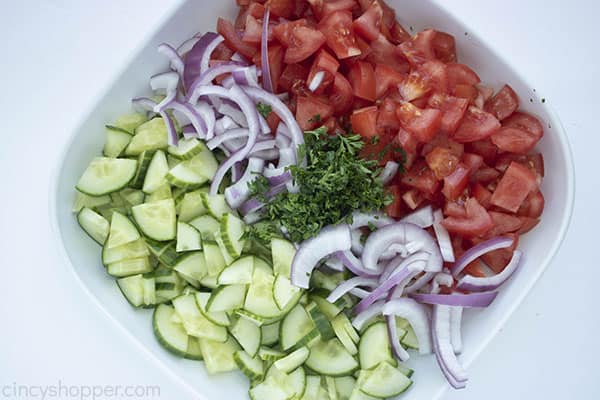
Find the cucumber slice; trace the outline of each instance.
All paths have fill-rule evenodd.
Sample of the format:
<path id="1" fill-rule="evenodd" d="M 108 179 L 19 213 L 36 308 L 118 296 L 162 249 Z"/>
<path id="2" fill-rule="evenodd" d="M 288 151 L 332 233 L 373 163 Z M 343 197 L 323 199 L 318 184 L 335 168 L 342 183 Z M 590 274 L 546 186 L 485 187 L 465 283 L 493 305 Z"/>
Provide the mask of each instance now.
<path id="1" fill-rule="evenodd" d="M 148 120 L 144 114 L 136 113 L 131 113 L 129 114 L 124 114 L 118 117 L 114 123 L 114 127 L 121 129 L 131 134 L 133 134 L 138 127 Z"/>
<path id="2" fill-rule="evenodd" d="M 296 250 L 292 243 L 286 240 L 277 238 L 273 238 L 271 241 L 271 248 L 273 264 L 273 269 L 275 274 L 279 274 L 285 277 L 290 278 L 291 265 L 296 252 Z"/>
<path id="3" fill-rule="evenodd" d="M 336 336 L 331 323 L 314 302 L 310 302 L 305 308 L 319 332 L 322 339 L 324 340 L 328 340 Z"/>
<path id="4" fill-rule="evenodd" d="M 126 188 L 118 192 L 128 207 L 132 207 L 133 206 L 138 205 L 144 202 L 145 197 L 144 193 L 140 190 L 135 189 L 131 188 Z"/>
<path id="5" fill-rule="evenodd" d="M 201 194 L 209 191 L 208 187 L 204 187 L 197 190 L 185 193 L 181 201 L 179 215 L 179 219 L 184 222 L 189 222 L 198 217 L 207 213 L 207 211 L 202 200 Z"/>
<path id="6" fill-rule="evenodd" d="M 149 256 L 150 254 L 143 239 L 139 239 L 139 240 L 117 247 L 110 249 L 105 245 L 103 248 L 102 257 L 102 261 L 104 265 L 112 264 L 121 261 L 128 259 L 140 258 Z"/>
<path id="7" fill-rule="evenodd" d="M 234 359 L 234 354 L 241 349 L 240 348 L 236 341 L 228 335 L 226 341 L 222 342 L 206 339 L 200 339 L 200 345 L 205 365 L 209 374 L 214 374 L 236 370 L 237 365 Z"/>
<path id="8" fill-rule="evenodd" d="M 160 344 L 169 351 L 179 356 L 185 357 L 188 347 L 188 335 L 181 324 L 173 323 L 173 315 L 175 315 L 175 311 L 173 307 L 165 304 L 159 304 L 156 308 L 153 315 L 153 330 L 156 337 Z"/>
<path id="9" fill-rule="evenodd" d="M 321 383 L 321 376 L 312 376 L 310 375 L 306 377 L 306 386 L 305 391 L 301 400 L 319 400 L 321 399 L 320 395 L 322 390 Z"/>
<path id="10" fill-rule="evenodd" d="M 156 283 L 155 292 L 157 303 L 162 303 L 167 302 L 180 295 L 181 295 L 186 284 L 184 280 L 174 271 L 161 266 L 152 272 Z"/>
<path id="11" fill-rule="evenodd" d="M 348 332 L 347 324 L 350 323 L 350 328 L 354 329 L 351 324 L 347 318 L 345 314 L 341 313 L 334 318 L 331 322 L 335 334 L 345 348 L 350 354 L 355 355 L 358 353 L 358 349 L 355 343 L 352 338 Z"/>
<path id="12" fill-rule="evenodd" d="M 184 252 L 196 250 L 200 250 L 202 248 L 201 241 L 201 237 L 200 232 L 190 225 L 186 223 L 182 222 L 177 222 L 176 247 L 176 252 Z"/>
<path id="13" fill-rule="evenodd" d="M 77 216 L 78 223 L 85 232 L 94 240 L 102 246 L 105 242 L 109 233 L 109 223 L 104 217 L 88 208 L 84 207 L 79 212 Z"/>
<path id="14" fill-rule="evenodd" d="M 220 221 L 224 214 L 231 214 L 232 212 L 226 201 L 225 196 L 220 194 L 214 195 L 210 195 L 207 193 L 201 193 L 201 197 L 205 208 L 210 215 L 216 219 Z"/>
<path id="15" fill-rule="evenodd" d="M 285 276 L 280 274 L 275 277 L 273 292 L 273 296 L 275 301 L 277 305 L 281 310 L 285 309 L 292 299 L 296 297 L 298 293 L 300 293 L 302 289 L 292 285 L 291 281 Z"/>
<path id="16" fill-rule="evenodd" d="M 201 251 L 197 251 L 188 253 L 180 257 L 177 262 L 173 269 L 183 276 L 190 278 L 196 281 L 199 281 L 207 275 L 207 269 L 205 264 L 204 255 Z"/>
<path id="17" fill-rule="evenodd" d="M 356 384 L 356 380 L 351 376 L 346 376 L 344 377 L 336 377 L 334 378 L 337 395 L 339 400 L 348 400 L 351 396 L 353 391 Z"/>
<path id="18" fill-rule="evenodd" d="M 226 266 L 226 263 L 222 253 L 218 245 L 214 242 L 204 241 L 203 243 L 203 247 L 206 265 L 207 267 L 208 275 L 215 278 L 215 286 L 217 277 L 223 270 Z"/>
<path id="19" fill-rule="evenodd" d="M 187 334 L 203 339 L 208 339 L 211 341 L 216 341 L 225 342 L 227 339 L 227 332 L 226 328 L 217 325 L 207 319 L 201 312 L 195 300 L 195 295 L 191 294 L 185 294 L 172 300 L 172 303 L 180 319 Z M 203 350 L 203 357 L 206 357 Z"/>
<path id="20" fill-rule="evenodd" d="M 111 220 L 109 234 L 106 243 L 107 248 L 111 249 L 140 239 L 140 235 L 134 224 L 125 216 L 118 212 L 113 212 Z"/>
<path id="21" fill-rule="evenodd" d="M 232 311 L 243 307 L 247 289 L 247 285 L 222 285 L 213 291 L 208 301 L 207 308 L 210 312 L 219 312 Z"/>
<path id="22" fill-rule="evenodd" d="M 250 284 L 252 280 L 252 275 L 254 267 L 254 256 L 246 256 L 235 261 L 221 272 L 218 277 L 218 285 Z"/>
<path id="23" fill-rule="evenodd" d="M 316 337 L 319 336 L 319 333 L 310 317 L 302 305 L 296 305 L 284 318 L 281 324 L 280 333 L 280 343 L 283 350 L 287 350 L 292 348 L 295 346 L 303 346 Z"/>
<path id="24" fill-rule="evenodd" d="M 137 189 L 142 189 L 143 185 L 147 171 L 149 167 L 153 157 L 153 153 L 150 151 L 144 151 L 138 156 L 138 160 L 137 169 L 133 179 L 130 183 L 130 186 Z"/>
<path id="25" fill-rule="evenodd" d="M 310 300 L 315 302 L 319 308 L 325 315 L 330 321 L 337 315 L 344 310 L 335 303 L 330 303 L 323 297 L 313 294 L 310 296 Z"/>
<path id="26" fill-rule="evenodd" d="M 206 292 L 199 292 L 195 293 L 197 305 L 203 315 L 210 321 L 217 325 L 227 327 L 231 325 L 229 318 L 225 312 L 219 311 L 209 311 L 207 307 L 211 294 Z"/>
<path id="27" fill-rule="evenodd" d="M 311 276 L 311 288 L 319 288 L 324 289 L 329 292 L 336 288 L 345 278 L 343 273 L 325 274 L 319 270 L 315 270 Z"/>
<path id="28" fill-rule="evenodd" d="M 135 156 L 140 154 L 145 151 L 149 151 L 168 148 L 168 133 L 165 123 L 162 118 L 158 117 L 139 125 L 135 130 L 135 133 L 125 151 L 125 155 L 130 156 Z"/>
<path id="29" fill-rule="evenodd" d="M 264 381 L 251 388 L 249 391 L 249 396 L 251 400 L 290 400 L 294 397 L 289 395 L 288 391 L 284 388 L 280 387 L 278 383 L 272 378 Z"/>
<path id="30" fill-rule="evenodd" d="M 327 391 L 328 396 L 327 396 L 329 400 L 339 400 L 338 395 L 335 379 L 336 378 L 334 378 L 330 376 L 325 376 L 325 384 Z"/>
<path id="31" fill-rule="evenodd" d="M 234 360 L 237 366 L 251 381 L 255 381 L 262 380 L 264 376 L 264 361 L 257 357 L 253 357 L 244 351 L 241 350 L 234 353 Z"/>
<path id="32" fill-rule="evenodd" d="M 107 266 L 107 273 L 112 276 L 117 277 L 124 277 L 132 275 L 147 273 L 152 271 L 152 265 L 151 265 L 148 257 L 142 257 L 140 258 L 128 259 L 109 264 Z"/>
<path id="33" fill-rule="evenodd" d="M 219 164 L 211 151 L 204 147 L 203 151 L 202 151 L 191 159 L 184 161 L 191 169 L 196 171 L 208 181 L 212 181 L 213 178 L 219 166 Z"/>
<path id="34" fill-rule="evenodd" d="M 172 167 L 167 175 L 167 180 L 174 186 L 185 188 L 197 187 L 211 180 L 217 170 L 218 166 L 214 157 L 210 151 L 206 149 L 190 159 L 183 161 Z"/>
<path id="35" fill-rule="evenodd" d="M 215 276 L 211 276 L 207 275 L 207 276 L 203 278 L 200 282 L 201 285 L 205 287 L 213 290 L 217 288 L 218 286 L 217 281 L 217 277 Z"/>
<path id="36" fill-rule="evenodd" d="M 319 341 L 310 348 L 310 355 L 305 364 L 313 370 L 323 375 L 334 376 L 346 376 L 351 374 L 358 369 L 359 365 L 355 359 L 343 346 L 337 338 L 326 341 Z"/>
<path id="37" fill-rule="evenodd" d="M 202 361 L 203 359 L 199 341 L 200 340 L 196 338 L 191 336 L 188 336 L 188 345 L 185 356 L 183 356 L 187 359 Z"/>
<path id="38" fill-rule="evenodd" d="M 168 267 L 173 268 L 177 263 L 180 256 L 176 251 L 176 247 L 174 242 L 169 242 L 165 243 L 146 238 L 145 240 L 147 247 L 158 260 L 162 264 Z"/>
<path id="39" fill-rule="evenodd" d="M 150 194 L 154 192 L 163 185 L 167 184 L 166 175 L 169 170 L 165 154 L 162 150 L 157 150 L 153 155 L 146 172 L 143 182 L 143 192 Z"/>
<path id="40" fill-rule="evenodd" d="M 155 282 L 154 278 L 144 278 L 142 274 L 135 275 L 118 279 L 117 284 L 122 293 L 129 303 L 134 307 L 139 307 L 143 305 L 151 305 L 156 302 L 155 295 Z"/>
<path id="41" fill-rule="evenodd" d="M 265 382 L 269 382 L 269 385 L 285 390 L 291 398 L 301 398 L 306 388 L 306 373 L 301 366 L 289 374 L 285 373 L 274 366 L 271 366 L 267 371 L 265 378 Z"/>
<path id="42" fill-rule="evenodd" d="M 128 159 L 119 159 L 103 157 L 95 157 L 84 172 L 76 186 L 77 190 L 85 194 L 92 196 L 100 196 L 117 191 L 125 187 L 133 178 L 135 174 L 137 166 L 137 161 Z"/>
<path id="43" fill-rule="evenodd" d="M 175 205 L 173 199 L 167 199 L 151 203 L 147 203 L 141 204 L 132 208 L 133 215 L 136 222 L 144 234 L 150 238 L 159 241 L 165 241 L 174 239 L 176 235 L 176 220 Z"/>
<path id="44" fill-rule="evenodd" d="M 396 368 L 386 362 L 382 362 L 375 368 L 369 371 L 367 371 L 365 379 L 360 386 L 361 391 L 368 395 L 379 398 L 386 398 L 396 396 L 408 389 L 411 385 L 412 381 Z"/>
<path id="45" fill-rule="evenodd" d="M 179 140 L 177 146 L 169 146 L 167 151 L 171 155 L 176 158 L 184 160 L 188 160 L 192 158 L 198 154 L 203 151 L 209 151 L 204 144 L 195 138 L 185 138 Z"/>
<path id="46" fill-rule="evenodd" d="M 238 318 L 230 328 L 230 332 L 241 346 L 250 356 L 255 357 L 258 353 L 261 342 L 261 335 L 262 335 L 260 327 L 247 319 L 243 318 Z"/>
<path id="47" fill-rule="evenodd" d="M 105 141 L 103 149 L 103 155 L 107 157 L 115 158 L 119 156 L 124 150 L 130 142 L 132 136 L 131 134 L 120 129 L 112 126 L 106 126 L 105 135 Z"/>
<path id="48" fill-rule="evenodd" d="M 393 365 L 397 365 L 397 361 L 393 357 L 387 331 L 387 327 L 385 322 L 376 322 L 367 328 L 362 335 L 359 345 L 359 357 L 361 368 L 366 370 L 374 367 L 383 362 L 387 362 Z"/>
<path id="49" fill-rule="evenodd" d="M 417 337 L 414 331 L 409 322 L 405 319 L 400 317 L 396 317 L 397 327 L 405 330 L 406 334 L 402 337 L 401 342 L 402 345 L 408 348 L 418 350 L 419 346 Z"/>
<path id="50" fill-rule="evenodd" d="M 243 309 L 238 309 L 234 311 L 234 314 L 240 317 L 240 318 L 244 318 L 247 319 L 252 322 L 258 326 L 264 326 L 266 321 L 268 325 L 272 323 L 269 320 L 265 318 L 252 313 L 242 308 Z"/>
<path id="51" fill-rule="evenodd" d="M 260 359 L 269 363 L 275 362 L 277 360 L 285 356 L 285 353 L 281 352 L 281 351 L 270 348 L 269 347 L 261 346 L 258 351 L 258 355 Z"/>
<path id="52" fill-rule="evenodd" d="M 256 268 L 256 262 L 252 278 L 252 282 L 249 286 L 244 305 L 244 309 L 263 318 L 270 318 L 277 317 L 281 312 L 274 300 L 273 295 L 274 278 L 272 274 L 261 268 Z"/>
<path id="53" fill-rule="evenodd" d="M 265 346 L 273 345 L 279 341 L 280 322 L 275 323 L 261 326 L 261 345 L 267 345 Z"/>
<path id="54" fill-rule="evenodd" d="M 399 363 L 398 364 L 396 368 L 399 370 L 397 371 L 399 371 L 407 377 L 409 378 L 413 376 L 414 370 L 410 368 L 403 364 Z"/>
<path id="55" fill-rule="evenodd" d="M 170 185 L 167 183 L 158 188 L 151 194 L 147 195 L 145 198 L 145 202 L 148 203 L 153 203 L 162 200 L 173 198 L 173 196 Z"/>
<path id="56" fill-rule="evenodd" d="M 111 200 L 110 196 L 106 195 L 100 196 L 90 196 L 80 192 L 76 190 L 75 194 L 75 198 L 72 209 L 73 213 L 77 213 L 85 207 L 88 208 L 93 209 L 110 204 Z"/>
<path id="57" fill-rule="evenodd" d="M 219 229 L 220 225 L 218 221 L 212 217 L 208 215 L 202 215 L 191 220 L 189 223 L 200 232 L 203 241 L 209 240 L 214 242 L 215 238 L 215 234 Z"/>
<path id="58" fill-rule="evenodd" d="M 215 231 L 214 237 L 215 235 L 215 241 L 219 248 L 226 265 L 226 266 L 231 264 L 235 259 L 235 258 L 231 256 L 226 247 L 222 239 L 220 230 L 216 232 Z"/>
<path id="59" fill-rule="evenodd" d="M 293 371 L 299 367 L 309 358 L 310 352 L 307 347 L 300 347 L 286 356 L 278 360 L 273 364 L 276 368 L 285 373 L 289 373 Z"/>

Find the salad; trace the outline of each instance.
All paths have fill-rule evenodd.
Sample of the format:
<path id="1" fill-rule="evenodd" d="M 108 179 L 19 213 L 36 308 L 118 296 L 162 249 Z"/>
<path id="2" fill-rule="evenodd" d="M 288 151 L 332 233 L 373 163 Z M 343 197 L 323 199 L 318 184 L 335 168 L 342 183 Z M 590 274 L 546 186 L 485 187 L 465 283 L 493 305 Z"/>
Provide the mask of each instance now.
<path id="1" fill-rule="evenodd" d="M 518 248 L 519 238 L 538 224 L 545 204 L 540 188 L 544 172 L 542 155 L 534 150 L 544 131 L 537 117 L 520 111 L 518 96 L 507 83 L 497 91 L 482 84 L 476 72 L 458 61 L 454 36 L 432 29 L 410 34 L 396 19 L 395 11 L 381 0 L 237 0 L 240 12 L 233 22 L 219 17 L 215 31 L 195 35 L 176 48 L 165 42 L 157 47 L 169 63 L 168 70 L 149 78 L 150 96 L 133 98 L 133 109 L 106 126 L 103 153 L 91 161 L 78 182 L 74 210 L 81 228 L 102 247 L 102 263 L 132 307 L 153 309 L 153 330 L 162 347 L 178 356 L 202 361 L 210 374 L 239 370 L 249 378 L 249 397 L 256 400 L 364 400 L 395 397 L 408 390 L 419 374 L 404 363 L 411 357 L 434 355 L 444 376 L 454 388 L 464 388 L 469 377 L 460 362 L 462 314 L 470 308 L 490 306 L 502 286 L 518 268 L 523 253 Z"/>

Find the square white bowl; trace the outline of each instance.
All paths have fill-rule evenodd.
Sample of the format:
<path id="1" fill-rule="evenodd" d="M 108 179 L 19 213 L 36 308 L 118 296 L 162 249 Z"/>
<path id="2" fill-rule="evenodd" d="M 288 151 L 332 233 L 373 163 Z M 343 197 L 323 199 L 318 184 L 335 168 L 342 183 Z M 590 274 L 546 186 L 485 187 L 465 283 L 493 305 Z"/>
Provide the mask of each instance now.
<path id="1" fill-rule="evenodd" d="M 104 138 L 104 124 L 127 110 L 131 97 L 149 93 L 148 77 L 167 68 L 167 62 L 156 51 L 156 46 L 162 42 L 177 45 L 198 31 L 214 30 L 218 15 L 233 19 L 237 13 L 234 0 L 213 1 L 187 0 L 158 27 L 155 33 L 143 43 L 105 93 L 101 95 L 92 110 L 85 116 L 65 146 L 62 164 L 57 167 L 50 195 L 52 215 L 56 236 L 61 238 L 65 258 L 82 290 L 93 299 L 101 311 L 136 344 L 133 348 L 151 353 L 157 367 L 162 368 L 198 397 L 210 399 L 226 396 L 237 399 L 247 398 L 248 383 L 240 372 L 208 377 L 202 363 L 177 358 L 161 348 L 154 337 L 151 326 L 151 311 L 133 309 L 123 298 L 112 278 L 106 274 L 100 259 L 100 248 L 82 232 L 71 211 L 75 184 L 92 157 L 100 154 Z M 546 175 L 542 188 L 546 201 L 542 221 L 535 230 L 521 239 L 520 248 L 524 250 L 525 259 L 520 269 L 510 281 L 502 287 L 500 294 L 490 308 L 465 312 L 463 333 L 466 351 L 459 357 L 467 368 L 495 335 L 541 275 L 558 249 L 567 230 L 573 206 L 574 188 L 574 174 L 570 148 L 564 131 L 558 119 L 541 100 L 540 94 L 517 73 L 519 66 L 510 66 L 466 26 L 438 5 L 428 0 L 389 0 L 389 4 L 395 7 L 401 23 L 406 27 L 412 27 L 416 31 L 430 27 L 451 33 L 456 37 L 459 60 L 474 68 L 486 84 L 499 88 L 505 82 L 509 83 L 521 97 L 522 109 L 538 116 L 545 126 L 545 135 L 536 149 L 544 154 Z M 415 370 L 413 387 L 400 397 L 405 400 L 438 399 L 448 387 L 433 358 L 413 355 L 409 363 Z"/>

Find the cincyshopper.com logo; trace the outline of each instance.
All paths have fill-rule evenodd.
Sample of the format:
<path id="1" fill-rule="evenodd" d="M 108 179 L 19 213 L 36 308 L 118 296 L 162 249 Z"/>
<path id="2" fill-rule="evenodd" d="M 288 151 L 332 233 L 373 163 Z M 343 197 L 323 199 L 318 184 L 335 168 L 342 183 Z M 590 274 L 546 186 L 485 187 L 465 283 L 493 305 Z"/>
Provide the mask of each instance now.
<path id="1" fill-rule="evenodd" d="M 66 384 L 59 380 L 56 384 L 46 385 L 26 385 L 15 382 L 11 384 L 4 384 L 0 383 L 0 399 L 12 399 L 16 400 L 33 399 L 45 400 L 50 399 L 75 400 L 128 399 L 126 398 L 145 400 L 156 399 L 160 398 L 160 386 L 144 385 L 72 385 Z"/>

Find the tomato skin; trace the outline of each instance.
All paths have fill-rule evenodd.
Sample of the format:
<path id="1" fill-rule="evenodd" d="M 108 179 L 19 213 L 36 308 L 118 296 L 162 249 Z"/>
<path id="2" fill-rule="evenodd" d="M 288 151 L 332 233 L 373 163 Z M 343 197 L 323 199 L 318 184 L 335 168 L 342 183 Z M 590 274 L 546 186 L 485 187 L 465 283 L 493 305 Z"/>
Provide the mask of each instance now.
<path id="1" fill-rule="evenodd" d="M 410 40 L 410 34 L 403 28 L 401 24 L 395 22 L 389 32 L 390 32 L 390 41 L 397 45 L 409 40 Z"/>
<path id="2" fill-rule="evenodd" d="M 282 73 L 283 67 L 284 50 L 282 46 L 275 44 L 268 46 L 268 60 L 270 67 L 270 72 L 273 88 L 275 89 L 278 87 L 280 78 Z"/>
<path id="3" fill-rule="evenodd" d="M 440 125 L 440 130 L 445 133 L 450 134 L 454 133 L 458 128 L 467 110 L 469 104 L 468 100 L 443 94 L 444 93 L 435 93 L 428 99 L 428 105 L 432 108 L 439 109 L 442 113 L 442 119 Z"/>
<path id="4" fill-rule="evenodd" d="M 293 30 L 291 40 L 285 53 L 284 62 L 287 64 L 297 63 L 306 59 L 316 52 L 325 42 L 326 40 L 325 36 L 318 30 L 304 26 L 296 26 Z"/>
<path id="5" fill-rule="evenodd" d="M 426 143 L 424 145 L 421 152 L 421 155 L 425 156 L 436 147 L 440 147 L 447 148 L 454 155 L 459 158 L 461 158 L 464 152 L 464 145 L 455 141 L 451 139 L 446 135 L 442 133 L 438 133 L 430 140 Z"/>
<path id="6" fill-rule="evenodd" d="M 466 200 L 465 203 L 466 217 L 446 217 L 441 223 L 449 232 L 466 237 L 470 237 L 479 236 L 484 234 L 493 227 L 493 222 L 486 209 L 482 207 L 476 199 L 471 197 Z"/>
<path id="7" fill-rule="evenodd" d="M 355 96 L 365 100 L 374 101 L 376 100 L 376 93 L 375 74 L 372 66 L 369 62 L 358 61 L 352 65 L 347 75 L 353 90 Z"/>
<path id="8" fill-rule="evenodd" d="M 494 211 L 488 211 L 489 214 L 494 224 L 493 228 L 488 231 L 486 235 L 487 238 L 491 238 L 509 233 L 515 232 L 519 230 L 522 226 L 522 220 L 518 217 L 510 214 Z"/>
<path id="9" fill-rule="evenodd" d="M 488 139 L 472 142 L 465 145 L 467 151 L 473 153 L 481 155 L 483 158 L 485 163 L 489 165 L 493 165 L 495 164 L 498 151 L 497 147 Z"/>
<path id="10" fill-rule="evenodd" d="M 300 64 L 287 64 L 284 69 L 280 77 L 278 84 L 281 89 L 288 92 L 291 91 L 293 86 L 299 83 L 306 83 L 309 71 L 308 69 Z"/>
<path id="11" fill-rule="evenodd" d="M 471 153 L 463 153 L 462 158 L 462 162 L 468 167 L 471 172 L 474 172 L 478 170 L 484 163 L 483 157 L 477 154 Z"/>
<path id="12" fill-rule="evenodd" d="M 361 49 L 367 60 L 374 64 L 383 64 L 391 68 L 400 73 L 407 73 L 410 69 L 410 65 L 404 58 L 398 48 L 391 43 L 384 35 L 379 35 L 375 40 L 368 44 L 366 49 Z M 362 39 L 358 41 L 362 43 Z"/>
<path id="13" fill-rule="evenodd" d="M 304 131 L 314 129 L 322 124 L 320 121 L 326 121 L 333 113 L 333 108 L 327 101 L 322 100 L 315 96 L 298 96 L 296 110 L 296 119 L 300 127 Z M 315 118 L 318 114 L 319 118 Z"/>
<path id="14" fill-rule="evenodd" d="M 525 154 L 532 150 L 543 135 L 543 128 L 538 119 L 528 114 L 517 112 L 504 121 L 503 126 L 499 131 L 492 136 L 492 142 L 500 149 L 504 151 L 520 154 Z"/>
<path id="15" fill-rule="evenodd" d="M 475 182 L 479 182 L 486 183 L 491 182 L 495 180 L 500 176 L 500 172 L 493 168 L 487 167 L 483 167 L 473 172 L 471 177 L 471 181 Z"/>
<path id="16" fill-rule="evenodd" d="M 433 47 L 435 56 L 441 61 L 445 63 L 452 63 L 456 62 L 456 46 L 454 36 L 444 32 L 437 31 L 433 40 Z"/>
<path id="17" fill-rule="evenodd" d="M 522 112 L 516 112 L 507 119 L 503 121 L 503 126 L 506 127 L 519 129 L 530 132 L 533 135 L 541 138 L 543 135 L 543 129 L 542 125 L 537 118 L 529 114 Z"/>
<path id="18" fill-rule="evenodd" d="M 292 44 L 293 38 L 293 33 L 296 28 L 302 26 L 307 26 L 307 20 L 303 18 L 295 21 L 284 22 L 274 26 L 272 30 L 273 31 L 273 35 L 283 46 L 288 47 Z"/>
<path id="19" fill-rule="evenodd" d="M 545 204 L 545 200 L 543 195 L 540 190 L 536 190 L 529 194 L 519 209 L 518 214 L 522 216 L 526 216 L 532 218 L 540 218 L 543 212 Z"/>
<path id="20" fill-rule="evenodd" d="M 430 168 L 423 161 L 419 160 L 409 169 L 401 179 L 401 183 L 408 186 L 419 190 L 424 193 L 431 195 L 435 194 L 439 187 L 439 182 Z"/>
<path id="21" fill-rule="evenodd" d="M 458 203 L 453 201 L 448 201 L 444 206 L 443 214 L 447 217 L 464 218 L 468 217 L 467 216 L 466 209 L 464 205 Z"/>
<path id="22" fill-rule="evenodd" d="M 329 100 L 334 109 L 335 113 L 339 115 L 344 113 L 349 110 L 352 105 L 353 99 L 353 91 L 352 87 L 350 83 L 341 73 L 336 73 L 334 77 L 333 85 L 331 91 L 329 95 Z"/>
<path id="23" fill-rule="evenodd" d="M 350 11 L 355 8 L 356 4 L 355 0 L 329 0 L 324 3 L 321 10 L 321 14 L 320 18 L 323 18 L 334 12 L 339 11 Z"/>
<path id="24" fill-rule="evenodd" d="M 418 71 L 425 79 L 433 90 L 443 93 L 448 92 L 448 75 L 447 68 L 445 64 L 441 62 L 436 60 L 431 60 L 433 61 L 428 61 L 419 67 Z"/>
<path id="25" fill-rule="evenodd" d="M 420 142 L 427 142 L 434 137 L 440 125 L 442 115 L 441 111 L 434 109 L 426 109 L 422 110 L 409 103 L 404 103 L 399 106 L 396 111 L 396 114 L 401 126 L 415 136 Z"/>
<path id="26" fill-rule="evenodd" d="M 386 65 L 382 64 L 377 64 L 375 67 L 376 94 L 376 98 L 380 98 L 389 90 L 395 88 L 400 84 L 406 79 L 406 75 L 398 72 L 392 68 Z"/>
<path id="27" fill-rule="evenodd" d="M 492 193 L 479 183 L 476 183 L 471 189 L 471 196 L 475 197 L 482 206 L 487 209 L 490 207 L 490 202 Z"/>
<path id="28" fill-rule="evenodd" d="M 398 121 L 396 117 L 396 109 L 398 105 L 396 102 L 388 98 L 385 98 L 379 107 L 379 113 L 377 117 L 377 127 L 379 131 L 384 132 L 390 132 L 388 131 L 396 132 L 400 126 Z"/>
<path id="29" fill-rule="evenodd" d="M 378 135 L 377 128 L 377 122 L 378 110 L 376 106 L 368 107 L 356 110 L 351 114 L 350 119 L 352 130 L 360 135 L 365 139 L 369 139 Z"/>
<path id="30" fill-rule="evenodd" d="M 474 105 L 476 104 L 477 97 L 479 96 L 479 92 L 477 88 L 473 85 L 467 84 L 455 84 L 451 92 L 454 96 L 468 100 L 469 104 Z"/>
<path id="31" fill-rule="evenodd" d="M 532 171 L 518 162 L 512 162 L 500 180 L 491 198 L 491 204 L 506 210 L 513 212 L 517 211 L 530 192 L 537 189 L 536 177 Z"/>
<path id="32" fill-rule="evenodd" d="M 442 192 L 448 200 L 455 200 L 460 197 L 466 188 L 469 181 L 470 170 L 465 164 L 459 163 L 453 172 L 444 178 L 444 184 L 442 190 Z"/>
<path id="33" fill-rule="evenodd" d="M 433 42 L 436 32 L 432 28 L 418 33 L 409 40 L 405 41 L 399 45 L 399 48 L 412 66 L 419 66 L 427 61 L 436 59 L 433 47 Z"/>
<path id="34" fill-rule="evenodd" d="M 356 42 L 352 26 L 352 14 L 348 11 L 337 11 L 330 14 L 321 20 L 319 24 L 319 29 L 326 38 L 327 46 L 334 51 L 339 60 L 360 55 L 361 51 Z"/>
<path id="35" fill-rule="evenodd" d="M 442 179 L 453 173 L 459 164 L 460 159 L 447 148 L 441 147 L 434 147 L 425 157 L 426 162 L 429 167 L 434 173 L 437 179 Z"/>
<path id="36" fill-rule="evenodd" d="M 394 218 L 399 218 L 402 214 L 402 191 L 399 185 L 391 185 L 385 189 L 393 196 L 393 201 L 386 208 L 386 213 L 389 217 Z"/>
<path id="37" fill-rule="evenodd" d="M 485 110 L 495 116 L 498 120 L 502 121 L 514 113 L 518 109 L 519 103 L 518 97 L 514 91 L 509 85 L 505 84 L 498 92 L 485 103 Z"/>
<path id="38" fill-rule="evenodd" d="M 528 217 L 521 216 L 520 218 L 522 223 L 521 227 L 517 233 L 520 235 L 522 235 L 530 231 L 536 226 L 540 223 L 540 219 Z"/>
<path id="39" fill-rule="evenodd" d="M 222 18 L 218 18 L 217 25 L 217 29 L 218 33 L 224 37 L 224 43 L 232 50 L 238 52 L 247 58 L 251 60 L 258 50 L 256 46 L 243 42 L 240 38 L 232 23 Z"/>
<path id="40" fill-rule="evenodd" d="M 467 111 L 460 125 L 457 130 L 452 136 L 453 139 L 462 143 L 478 141 L 489 137 L 498 131 L 501 126 L 499 121 L 492 115 L 475 107 L 470 106 Z"/>
<path id="41" fill-rule="evenodd" d="M 458 84 L 462 84 L 475 86 L 481 82 L 479 77 L 472 69 L 467 66 L 463 64 L 457 63 L 447 63 L 448 72 L 449 84 L 451 88 L 456 86 Z"/>
<path id="42" fill-rule="evenodd" d="M 368 41 L 374 41 L 380 34 L 383 21 L 383 9 L 378 1 L 373 1 L 364 13 L 353 21 L 353 25 L 354 31 Z"/>

